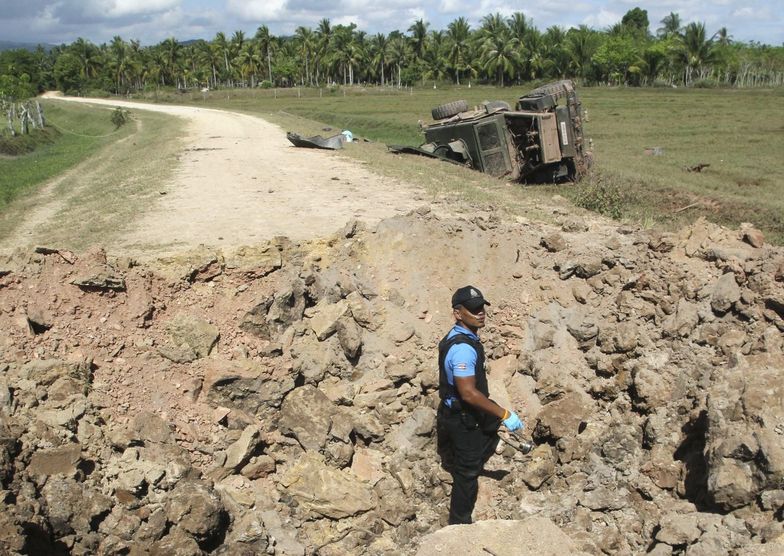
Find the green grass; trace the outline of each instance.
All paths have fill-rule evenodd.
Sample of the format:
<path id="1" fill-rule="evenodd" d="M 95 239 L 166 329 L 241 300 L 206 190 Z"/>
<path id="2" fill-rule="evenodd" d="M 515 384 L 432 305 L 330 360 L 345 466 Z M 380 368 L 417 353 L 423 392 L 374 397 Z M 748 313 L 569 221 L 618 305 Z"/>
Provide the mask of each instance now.
<path id="1" fill-rule="evenodd" d="M 779 160 L 784 152 L 784 90 L 580 88 L 579 93 L 588 112 L 587 135 L 594 140 L 595 169 L 603 194 L 615 189 L 621 194 L 611 196 L 617 210 L 608 211 L 626 220 L 672 228 L 687 224 L 700 216 L 731 227 L 749 221 L 763 230 L 771 242 L 784 245 L 784 170 Z M 462 87 L 405 90 L 361 88 L 347 90 L 301 89 L 299 98 L 296 89 L 225 91 L 179 95 L 161 94 L 157 100 L 219 107 L 261 115 L 301 133 L 317 133 L 325 125 L 338 129 L 350 129 L 355 135 L 390 144 L 419 144 L 422 140 L 416 121 L 429 121 L 432 106 L 463 98 L 471 105 L 486 100 L 500 99 L 512 103 L 530 88 Z M 577 187 L 569 185 L 521 188 L 520 204 L 527 204 L 521 195 L 535 201 L 558 194 L 579 203 L 581 194 Z M 356 149 L 351 154 L 377 166 L 390 175 L 402 177 L 413 172 L 392 168 L 377 156 L 367 156 Z M 426 181 L 455 179 L 454 170 L 435 170 L 412 161 Z M 710 165 L 701 172 L 688 172 L 684 169 L 701 163 Z M 491 188 L 490 182 L 479 178 L 464 178 L 469 182 Z M 662 156 L 653 156 L 645 152 L 648 147 L 662 147 Z"/>
<path id="2" fill-rule="evenodd" d="M 3 161 L 8 169 L 27 181 L 27 188 L 17 188 L 14 200 L 0 208 L 0 241 L 9 242 L 10 246 L 42 241 L 47 244 L 74 249 L 83 249 L 95 243 L 105 243 L 121 239 L 136 217 L 159 199 L 161 191 L 166 191 L 182 144 L 184 120 L 155 112 L 131 111 L 129 122 L 116 130 L 111 121 L 112 109 L 59 101 L 47 102 L 47 114 L 61 132 L 61 139 L 53 145 L 43 148 L 28 156 Z M 18 233 L 20 226 L 31 228 L 22 235 Z"/>
<path id="3" fill-rule="evenodd" d="M 115 128 L 110 119 L 110 112 L 72 103 L 43 101 L 47 122 L 53 128 L 47 139 L 37 144 L 32 152 L 18 156 L 0 158 L 0 211 L 4 211 L 10 203 L 21 196 L 29 195 L 45 182 L 69 169 L 90 156 L 106 145 L 133 132 L 130 128 L 118 130 L 115 134 Z"/>

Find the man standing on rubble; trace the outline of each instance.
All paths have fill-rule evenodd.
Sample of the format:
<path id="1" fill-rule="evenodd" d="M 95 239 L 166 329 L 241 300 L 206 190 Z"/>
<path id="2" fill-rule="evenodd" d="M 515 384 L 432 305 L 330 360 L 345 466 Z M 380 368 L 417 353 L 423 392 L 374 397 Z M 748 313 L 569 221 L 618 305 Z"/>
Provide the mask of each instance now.
<path id="1" fill-rule="evenodd" d="M 455 291 L 452 297 L 452 305 L 455 324 L 439 344 L 439 392 L 441 400 L 438 411 L 438 429 L 449 445 L 453 461 L 451 472 L 453 479 L 449 517 L 449 524 L 470 524 L 478 490 L 478 477 L 485 463 L 494 452 L 499 440 L 497 432 L 501 422 L 511 431 L 522 429 L 524 425 L 517 414 L 501 407 L 490 399 L 484 364 L 485 360 L 484 350 L 478 335 L 479 329 L 485 327 L 485 306 L 490 304 L 478 289 L 472 286 L 465 286 Z"/>

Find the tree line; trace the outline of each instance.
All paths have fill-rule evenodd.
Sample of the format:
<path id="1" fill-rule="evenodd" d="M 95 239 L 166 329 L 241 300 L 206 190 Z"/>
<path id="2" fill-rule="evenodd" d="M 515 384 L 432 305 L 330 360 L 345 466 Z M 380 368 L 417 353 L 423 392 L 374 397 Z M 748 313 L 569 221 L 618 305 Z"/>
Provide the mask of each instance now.
<path id="1" fill-rule="evenodd" d="M 122 95 L 161 87 L 192 88 L 321 86 L 365 84 L 396 87 L 447 81 L 457 84 L 480 82 L 503 86 L 544 79 L 573 78 L 586 85 L 598 84 L 640 86 L 777 86 L 784 83 L 784 47 L 734 41 L 725 27 L 710 34 L 703 22 L 684 23 L 675 11 L 664 17 L 654 35 L 650 32 L 647 11 L 634 7 L 616 24 L 602 31 L 583 26 L 567 30 L 554 25 L 541 32 L 521 11 L 505 17 L 498 13 L 486 15 L 475 29 L 461 16 L 441 30 L 431 29 L 429 23 L 419 18 L 405 31 L 369 34 L 352 24 L 342 26 L 323 18 L 315 28 L 299 26 L 293 36 L 274 36 L 264 24 L 252 36 L 238 30 L 230 37 L 221 31 L 212 39 L 183 43 L 172 37 L 150 47 L 115 36 L 111 42 L 98 45 L 82 38 L 49 50 L 11 50 L 0 53 L 0 97 L 11 99 L 25 98 L 54 87 L 69 93 L 107 92 Z"/>

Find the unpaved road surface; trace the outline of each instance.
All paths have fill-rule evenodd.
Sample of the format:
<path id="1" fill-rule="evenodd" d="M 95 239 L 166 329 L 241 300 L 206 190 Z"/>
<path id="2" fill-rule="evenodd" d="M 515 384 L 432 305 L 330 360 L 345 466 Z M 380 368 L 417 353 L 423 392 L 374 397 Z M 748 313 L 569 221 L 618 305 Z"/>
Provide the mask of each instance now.
<path id="1" fill-rule="evenodd" d="M 362 165 L 336 152 L 295 148 L 288 142 L 282 129 L 260 118 L 226 111 L 193 107 L 156 105 L 130 102 L 66 97 L 49 97 L 70 102 L 80 102 L 160 112 L 187 119 L 187 136 L 172 183 L 163 188 L 167 193 L 149 210 L 137 217 L 121 240 L 121 245 L 109 245 L 105 247 L 150 255 L 163 255 L 201 245 L 229 248 L 283 235 L 296 241 L 330 235 L 354 217 L 372 224 L 391 215 L 407 211 L 422 203 L 422 191 L 412 186 L 377 175 Z M 12 238 L 11 243 L 21 245 L 30 241 L 29 232 L 24 241 Z M 38 208 L 46 213 L 46 206 Z M 360 148 L 357 144 L 347 148 Z"/>

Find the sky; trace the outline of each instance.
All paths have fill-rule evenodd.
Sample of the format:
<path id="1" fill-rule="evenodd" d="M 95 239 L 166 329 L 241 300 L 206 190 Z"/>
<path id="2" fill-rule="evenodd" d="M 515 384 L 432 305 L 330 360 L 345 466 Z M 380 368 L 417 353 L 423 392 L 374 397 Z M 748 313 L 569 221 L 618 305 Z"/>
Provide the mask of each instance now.
<path id="1" fill-rule="evenodd" d="M 238 29 L 252 36 L 260 25 L 267 25 L 273 35 L 291 35 L 298 26 L 315 28 L 322 17 L 334 24 L 356 23 L 358 28 L 372 34 L 397 30 L 406 31 L 414 21 L 421 18 L 430 24 L 430 29 L 445 29 L 450 22 L 462 15 L 474 28 L 478 27 L 483 16 L 498 12 L 505 16 L 520 10 L 541 30 L 556 24 L 566 29 L 584 24 L 595 29 L 604 29 L 618 22 L 628 10 L 637 7 L 647 10 L 652 32 L 656 32 L 662 18 L 671 12 L 679 14 L 683 23 L 704 22 L 709 36 L 722 27 L 727 27 L 732 40 L 753 41 L 779 46 L 784 43 L 784 12 L 781 0 L 660 0 L 652 3 L 632 0 L 557 0 L 537 1 L 505 0 L 145 0 L 0 0 L 0 40 L 52 44 L 71 43 L 80 36 L 97 44 L 110 41 L 116 34 L 126 40 L 135 39 L 146 45 L 156 44 L 171 36 L 181 41 L 193 39 L 212 39 L 219 30 L 230 36 Z"/>

